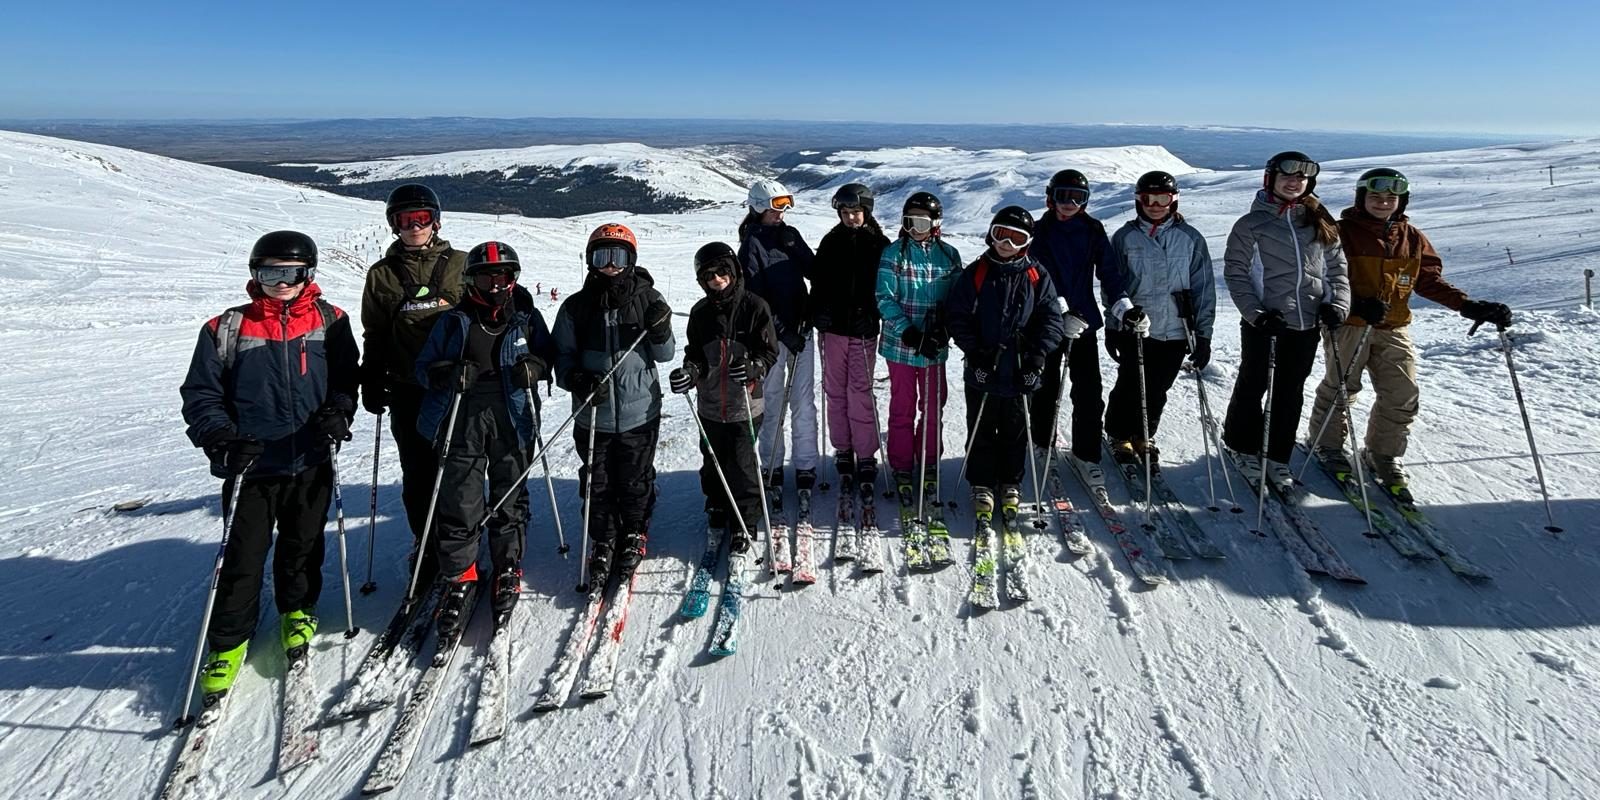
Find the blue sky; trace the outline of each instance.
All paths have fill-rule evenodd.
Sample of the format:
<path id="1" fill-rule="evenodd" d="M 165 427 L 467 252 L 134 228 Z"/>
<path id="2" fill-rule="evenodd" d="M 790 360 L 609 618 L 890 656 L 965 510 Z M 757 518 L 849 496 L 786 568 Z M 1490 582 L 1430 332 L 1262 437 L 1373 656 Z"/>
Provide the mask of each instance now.
<path id="1" fill-rule="evenodd" d="M 315 3 L 32 3 L 7 9 L 0 36 L 0 118 L 299 118 L 457 115 L 747 118 L 924 122 L 1221 124 L 1378 131 L 1600 134 L 1600 9 L 1581 2 L 1247 2 L 1043 3 L 928 0 L 670 4 L 653 2 L 474 3 L 459 11 L 447 3 L 324 2 Z"/>

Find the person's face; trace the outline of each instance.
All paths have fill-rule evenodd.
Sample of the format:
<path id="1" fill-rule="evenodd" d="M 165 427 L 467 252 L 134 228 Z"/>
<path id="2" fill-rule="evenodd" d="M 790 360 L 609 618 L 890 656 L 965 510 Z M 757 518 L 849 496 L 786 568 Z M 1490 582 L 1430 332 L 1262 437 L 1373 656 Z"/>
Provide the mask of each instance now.
<path id="1" fill-rule="evenodd" d="M 1274 177 L 1273 189 L 1274 194 L 1285 200 L 1297 200 L 1305 193 L 1307 182 L 1305 176 L 1297 174 L 1279 173 Z"/>
<path id="2" fill-rule="evenodd" d="M 1382 193 L 1368 192 L 1365 197 L 1364 206 L 1367 213 L 1380 220 L 1388 220 L 1397 211 L 1400 199 L 1398 195 L 1391 193 Z"/>
<path id="3" fill-rule="evenodd" d="M 904 228 L 912 240 L 918 242 L 925 242 L 933 236 L 933 229 L 930 228 L 924 231 L 920 231 L 916 228 L 909 226 L 904 226 Z M 931 216 L 926 210 L 920 209 L 912 209 L 905 214 L 906 217 L 919 217 L 931 220 Z"/>
<path id="4" fill-rule="evenodd" d="M 865 209 L 857 205 L 857 207 L 850 207 L 840 208 L 838 212 L 841 223 L 850 228 L 858 228 L 863 226 L 865 222 Z"/>
<path id="5" fill-rule="evenodd" d="M 1004 258 L 1012 258 L 1021 252 L 1022 248 L 1018 247 L 1006 239 L 996 239 L 993 245 L 997 254 Z"/>
<path id="6" fill-rule="evenodd" d="M 269 284 L 258 278 L 257 285 L 262 292 L 268 297 L 283 302 L 291 301 L 300 295 L 308 282 L 304 281 L 292 284 L 281 282 Z M 305 267 L 305 262 L 297 261 L 274 259 L 267 259 L 262 262 L 265 267 Z"/>
<path id="7" fill-rule="evenodd" d="M 761 224 L 766 225 L 774 225 L 783 221 L 785 210 L 773 209 L 769 208 L 764 211 L 761 216 Z"/>
<path id="8" fill-rule="evenodd" d="M 1165 220 L 1171 214 L 1171 204 L 1177 196 L 1167 193 L 1159 194 L 1140 194 L 1137 198 L 1143 213 L 1147 219 L 1158 223 Z M 1156 202 L 1163 199 L 1168 202 L 1162 203 Z"/>
<path id="9" fill-rule="evenodd" d="M 414 209 L 396 213 L 391 219 L 392 226 L 396 229 L 403 246 L 415 248 L 423 246 L 429 243 L 440 226 L 439 214 L 429 209 Z"/>
<path id="10" fill-rule="evenodd" d="M 707 278 L 704 283 L 707 289 L 713 292 L 721 292 L 727 289 L 732 281 L 732 277 L 724 272 L 720 272 Z"/>

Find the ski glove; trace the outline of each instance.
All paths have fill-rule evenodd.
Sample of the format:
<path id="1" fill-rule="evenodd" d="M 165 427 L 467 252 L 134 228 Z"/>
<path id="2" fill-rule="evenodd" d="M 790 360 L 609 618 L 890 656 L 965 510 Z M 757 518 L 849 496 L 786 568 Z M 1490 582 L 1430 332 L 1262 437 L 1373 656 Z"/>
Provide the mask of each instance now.
<path id="1" fill-rule="evenodd" d="M 995 377 L 994 373 L 989 366 L 976 366 L 973 370 L 973 378 L 975 387 L 982 391 L 988 391 L 994 388 L 992 384 Z"/>
<path id="2" fill-rule="evenodd" d="M 735 384 L 744 385 L 752 380 L 753 371 L 748 361 L 744 359 L 735 358 L 728 361 L 727 370 L 729 380 Z"/>
<path id="3" fill-rule="evenodd" d="M 1352 301 L 1350 315 L 1362 319 L 1371 325 L 1379 325 L 1388 317 L 1389 305 L 1376 297 L 1360 297 Z"/>
<path id="4" fill-rule="evenodd" d="M 813 323 L 816 330 L 823 332 L 831 332 L 833 321 L 830 314 L 825 311 L 816 311 L 813 315 Z"/>
<path id="5" fill-rule="evenodd" d="M 1203 370 L 1209 363 L 1211 359 L 1211 339 L 1197 336 L 1189 359 L 1193 368 L 1197 370 Z"/>
<path id="6" fill-rule="evenodd" d="M 1121 363 L 1121 352 L 1122 336 L 1117 332 L 1108 330 L 1104 342 L 1106 351 L 1114 363 Z"/>
<path id="7" fill-rule="evenodd" d="M 389 401 L 387 389 L 379 379 L 363 384 L 360 388 L 361 401 L 365 410 L 374 415 L 380 415 L 385 412 Z"/>
<path id="8" fill-rule="evenodd" d="M 601 381 L 601 375 L 583 370 L 574 370 L 568 376 L 568 386 L 571 394 L 580 398 L 592 396 L 592 403 L 598 405 L 606 403 L 609 398 L 610 381 Z"/>
<path id="9" fill-rule="evenodd" d="M 548 372 L 548 367 L 544 360 L 530 354 L 522 354 L 511 368 L 511 381 L 514 386 L 524 389 L 531 389 L 544 379 Z"/>
<path id="10" fill-rule="evenodd" d="M 264 444 L 251 436 L 242 436 L 234 439 L 227 444 L 223 468 L 228 475 L 236 477 L 242 475 L 251 468 L 264 451 Z"/>
<path id="11" fill-rule="evenodd" d="M 344 411 L 336 407 L 324 406 L 316 414 L 313 420 L 318 429 L 327 439 L 331 443 L 351 440 L 352 436 L 349 425 L 349 420 Z"/>
<path id="12" fill-rule="evenodd" d="M 666 344 L 671 338 L 672 333 L 671 324 L 671 309 L 664 300 L 658 299 L 646 307 L 645 316 L 646 320 L 654 325 L 649 330 L 647 337 L 652 344 Z"/>
<path id="13" fill-rule="evenodd" d="M 1269 335 L 1277 335 L 1288 329 L 1282 312 L 1272 309 L 1260 312 L 1251 324 L 1257 331 Z"/>
<path id="14" fill-rule="evenodd" d="M 475 382 L 480 370 L 476 363 L 442 360 L 431 363 L 427 369 L 428 388 L 438 391 L 463 391 Z"/>
<path id="15" fill-rule="evenodd" d="M 1074 312 L 1066 311 L 1063 316 L 1063 331 L 1065 340 L 1074 340 L 1078 338 L 1088 329 L 1089 325 L 1085 319 Z"/>
<path id="16" fill-rule="evenodd" d="M 1320 321 L 1330 331 L 1335 330 L 1344 324 L 1347 314 L 1331 303 L 1324 303 L 1319 307 L 1318 316 Z"/>
<path id="17" fill-rule="evenodd" d="M 1070 313 L 1068 300 L 1063 296 L 1057 296 L 1057 302 L 1058 310 L 1062 315 L 1066 315 Z"/>
<path id="18" fill-rule="evenodd" d="M 1148 337 L 1151 326 L 1150 320 L 1140 305 L 1132 305 L 1122 315 L 1121 319 L 1123 328 L 1141 337 Z"/>
<path id="19" fill-rule="evenodd" d="M 790 353 L 795 354 L 801 353 L 804 349 L 806 341 L 805 337 L 801 332 L 793 330 L 787 330 L 778 337 L 781 343 Z"/>
<path id="20" fill-rule="evenodd" d="M 1021 359 L 1020 367 L 1022 372 L 1021 385 L 1024 391 L 1033 392 L 1041 387 L 1045 360 L 1038 356 L 1026 356 Z"/>
<path id="21" fill-rule="evenodd" d="M 1512 323 L 1511 311 L 1507 305 L 1501 303 L 1475 300 L 1468 300 L 1462 306 L 1460 312 L 1462 316 L 1475 322 L 1492 324 L 1499 328 L 1509 327 Z"/>
<path id="22" fill-rule="evenodd" d="M 669 375 L 670 390 L 674 393 L 681 394 L 687 394 L 693 387 L 696 381 L 696 371 L 691 364 L 686 366 L 674 369 Z"/>

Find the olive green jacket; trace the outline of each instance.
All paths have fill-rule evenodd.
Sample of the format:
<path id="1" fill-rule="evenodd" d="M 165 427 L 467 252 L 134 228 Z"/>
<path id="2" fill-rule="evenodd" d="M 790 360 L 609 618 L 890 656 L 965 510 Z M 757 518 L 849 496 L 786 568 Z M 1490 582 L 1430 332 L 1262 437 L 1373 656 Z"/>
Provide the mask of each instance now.
<path id="1" fill-rule="evenodd" d="M 439 316 L 461 302 L 465 288 L 463 273 L 467 254 L 451 248 L 448 241 L 436 237 L 428 246 L 417 250 L 408 250 L 397 240 L 389 248 L 385 256 L 369 268 L 362 300 L 360 319 L 362 326 L 364 362 L 362 366 L 363 383 L 370 384 L 381 378 L 384 385 L 415 384 L 414 363 Z"/>

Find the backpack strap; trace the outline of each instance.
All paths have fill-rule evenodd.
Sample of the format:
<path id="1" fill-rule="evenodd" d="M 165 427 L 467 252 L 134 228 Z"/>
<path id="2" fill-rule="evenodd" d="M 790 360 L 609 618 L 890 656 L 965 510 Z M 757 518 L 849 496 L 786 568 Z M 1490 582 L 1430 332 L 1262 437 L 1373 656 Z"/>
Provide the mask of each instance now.
<path id="1" fill-rule="evenodd" d="M 985 280 L 989 265 L 986 258 L 980 258 L 974 270 L 974 278 L 975 293 L 980 291 Z"/>
<path id="2" fill-rule="evenodd" d="M 402 300 L 402 304 L 407 300 L 436 295 L 439 291 L 448 263 L 450 250 L 446 250 L 439 255 L 435 262 L 426 284 L 419 284 L 412 282 L 398 260 L 389 260 L 390 267 L 396 274 L 405 290 L 407 297 Z M 425 292 L 418 295 L 418 291 L 425 288 Z"/>
<path id="3" fill-rule="evenodd" d="M 244 307 L 235 307 L 228 310 L 220 317 L 218 327 L 215 333 L 218 356 L 222 363 L 225 373 L 231 369 L 237 351 L 244 314 Z"/>

